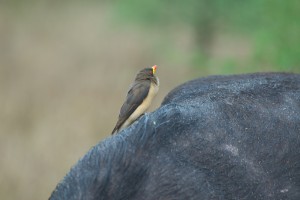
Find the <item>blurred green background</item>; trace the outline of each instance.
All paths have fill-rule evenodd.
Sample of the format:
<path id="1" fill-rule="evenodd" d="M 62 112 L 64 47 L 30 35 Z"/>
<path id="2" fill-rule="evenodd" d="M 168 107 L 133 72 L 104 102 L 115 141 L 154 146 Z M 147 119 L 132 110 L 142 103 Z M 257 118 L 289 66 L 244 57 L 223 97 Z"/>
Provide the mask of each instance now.
<path id="1" fill-rule="evenodd" d="M 184 1 L 174 0 L 128 0 L 102 1 L 90 0 L 84 1 L 26 0 L 1 0 L 0 5 L 0 161 L 0 199 L 15 199 L 30 200 L 47 199 L 56 185 L 81 156 L 101 140 L 108 137 L 117 119 L 118 113 L 130 84 L 139 69 L 156 64 L 159 66 L 157 72 L 161 85 L 158 96 L 150 110 L 157 108 L 165 95 L 177 85 L 193 78 L 215 74 L 229 74 L 272 71 L 300 72 L 300 0 L 254 0 L 250 1 L 228 0 L 188 0 Z"/>

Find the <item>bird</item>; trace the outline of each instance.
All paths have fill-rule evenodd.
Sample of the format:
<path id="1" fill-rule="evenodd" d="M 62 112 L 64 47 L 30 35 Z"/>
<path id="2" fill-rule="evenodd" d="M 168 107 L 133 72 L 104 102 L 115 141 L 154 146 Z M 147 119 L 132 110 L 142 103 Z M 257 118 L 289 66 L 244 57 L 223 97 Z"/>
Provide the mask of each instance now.
<path id="1" fill-rule="evenodd" d="M 130 125 L 137 119 L 144 114 L 151 104 L 153 99 L 156 95 L 159 89 L 159 79 L 155 76 L 157 65 L 140 70 L 137 74 L 134 81 L 131 86 L 127 94 L 125 101 L 122 106 L 120 110 L 118 120 L 111 134 L 117 133 Z"/>

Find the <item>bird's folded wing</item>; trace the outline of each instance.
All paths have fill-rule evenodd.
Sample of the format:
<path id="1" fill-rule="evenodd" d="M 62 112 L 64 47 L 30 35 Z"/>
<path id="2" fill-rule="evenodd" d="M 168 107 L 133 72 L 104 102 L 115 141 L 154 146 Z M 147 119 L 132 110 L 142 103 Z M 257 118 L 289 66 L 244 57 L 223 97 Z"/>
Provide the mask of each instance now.
<path id="1" fill-rule="evenodd" d="M 147 96 L 150 89 L 151 82 L 149 81 L 144 81 L 142 82 L 138 82 L 134 83 L 130 90 L 128 91 L 126 99 L 120 110 L 119 119 L 124 119 L 124 121 L 122 122 L 119 123 L 122 124 L 123 124 L 128 117 L 136 110 L 139 105 L 141 105 L 144 100 Z"/>

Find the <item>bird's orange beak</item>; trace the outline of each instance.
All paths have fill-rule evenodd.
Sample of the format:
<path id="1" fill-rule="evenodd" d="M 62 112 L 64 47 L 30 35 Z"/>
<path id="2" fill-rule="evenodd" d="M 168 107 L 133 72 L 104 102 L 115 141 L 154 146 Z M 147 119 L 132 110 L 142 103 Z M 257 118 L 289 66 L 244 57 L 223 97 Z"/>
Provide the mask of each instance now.
<path id="1" fill-rule="evenodd" d="M 153 73 L 154 74 L 155 74 L 157 67 L 157 65 L 155 65 L 152 67 Z"/>

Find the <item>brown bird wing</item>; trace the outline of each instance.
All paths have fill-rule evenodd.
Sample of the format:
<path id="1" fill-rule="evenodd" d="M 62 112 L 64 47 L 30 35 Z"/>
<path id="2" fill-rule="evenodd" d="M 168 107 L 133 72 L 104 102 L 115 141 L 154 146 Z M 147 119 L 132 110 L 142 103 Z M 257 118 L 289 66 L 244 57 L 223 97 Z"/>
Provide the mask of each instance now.
<path id="1" fill-rule="evenodd" d="M 138 81 L 140 82 L 135 82 L 128 92 L 127 95 L 126 99 L 124 103 L 121 108 L 118 121 L 112 133 L 112 134 L 120 128 L 123 124 L 129 117 L 137 108 L 143 101 L 147 96 L 150 89 L 150 86 L 151 82 L 149 81 Z"/>

